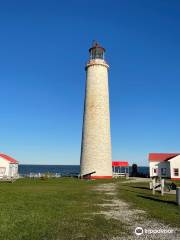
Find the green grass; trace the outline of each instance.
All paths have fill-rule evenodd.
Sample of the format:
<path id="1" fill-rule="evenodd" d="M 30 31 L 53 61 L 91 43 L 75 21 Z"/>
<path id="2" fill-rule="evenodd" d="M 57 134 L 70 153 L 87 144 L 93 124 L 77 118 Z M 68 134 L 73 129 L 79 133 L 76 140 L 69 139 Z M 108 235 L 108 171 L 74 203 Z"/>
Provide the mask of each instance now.
<path id="1" fill-rule="evenodd" d="M 174 195 L 170 195 L 166 194 L 163 196 L 158 192 L 156 192 L 154 196 L 152 193 L 152 190 L 149 190 L 149 183 L 144 183 L 138 182 L 140 183 L 133 183 L 121 184 L 121 182 L 118 186 L 118 194 L 119 198 L 123 199 L 130 204 L 130 207 L 135 207 L 136 208 L 145 210 L 150 218 L 155 218 L 159 220 L 164 223 L 169 224 L 172 226 L 175 226 L 180 227 L 180 206 L 176 206 L 176 196 Z M 179 185 L 179 181 L 175 183 Z"/>
<path id="2" fill-rule="evenodd" d="M 62 178 L 58 179 L 37 180 L 29 179 L 22 179 L 12 183 L 0 183 L 0 240 L 75 240 L 103 240 L 110 239 L 114 236 L 121 236 L 128 233 L 126 225 L 119 221 L 115 220 L 108 220 L 102 215 L 94 213 L 99 213 L 100 207 L 96 204 L 102 203 L 104 198 L 108 197 L 91 189 L 99 183 L 112 182 L 117 183 L 118 189 L 118 196 L 128 202 L 131 207 L 141 208 L 146 210 L 150 217 L 157 218 L 164 222 L 169 223 L 174 226 L 180 226 L 180 207 L 175 205 L 175 196 L 166 196 L 162 197 L 158 194 L 153 196 L 150 190 L 147 189 L 148 183 L 122 183 L 121 179 L 115 180 L 84 181 L 71 178 Z"/>
<path id="3" fill-rule="evenodd" d="M 108 239 L 113 236 L 118 236 L 122 229 L 118 221 L 112 220 L 106 220 L 103 216 L 92 214 L 99 211 L 96 204 L 102 202 L 102 195 L 90 190 L 99 181 L 84 181 L 76 179 L 66 178 L 64 179 L 32 180 L 28 179 L 19 180 L 12 184 L 8 183 L 0 183 L 0 239 L 7 240 L 22 239 L 29 240 L 33 239 L 34 240 L 54 240 L 85 239 L 91 239 L 95 240 L 104 239 Z"/>

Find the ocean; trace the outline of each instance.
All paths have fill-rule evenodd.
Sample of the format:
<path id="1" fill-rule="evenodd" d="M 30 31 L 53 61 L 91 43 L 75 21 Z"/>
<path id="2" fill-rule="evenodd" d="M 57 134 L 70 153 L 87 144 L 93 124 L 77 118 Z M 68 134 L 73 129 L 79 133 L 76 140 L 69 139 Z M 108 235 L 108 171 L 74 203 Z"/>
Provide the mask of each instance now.
<path id="1" fill-rule="evenodd" d="M 19 167 L 19 174 L 22 176 L 28 175 L 31 173 L 35 174 L 40 173 L 44 173 L 59 174 L 62 176 L 71 176 L 78 175 L 80 172 L 80 166 L 78 165 L 36 165 L 20 164 Z M 149 167 L 141 166 L 139 167 L 138 168 L 138 173 L 139 173 L 147 175 L 149 174 Z M 129 168 L 130 174 L 132 169 L 130 166 Z"/>

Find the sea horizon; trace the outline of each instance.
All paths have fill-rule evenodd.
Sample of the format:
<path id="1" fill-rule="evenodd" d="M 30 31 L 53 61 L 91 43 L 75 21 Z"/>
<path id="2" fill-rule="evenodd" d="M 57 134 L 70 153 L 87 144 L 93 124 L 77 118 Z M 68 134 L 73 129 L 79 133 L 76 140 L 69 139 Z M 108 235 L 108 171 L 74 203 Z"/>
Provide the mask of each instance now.
<path id="1" fill-rule="evenodd" d="M 39 163 L 41 164 L 35 163 L 19 163 L 19 165 L 43 165 L 43 166 L 45 165 L 49 166 L 47 165 L 54 166 L 80 166 L 80 164 L 45 164 Z M 139 165 L 137 164 L 138 167 L 150 167 L 147 165 Z M 134 163 L 130 165 L 128 166 L 131 167 Z"/>
<path id="2" fill-rule="evenodd" d="M 50 164 L 19 164 L 19 174 L 23 176 L 24 175 L 28 175 L 32 173 L 34 174 L 43 173 L 59 174 L 62 176 L 71 176 L 78 175 L 80 172 L 80 165 L 68 165 Z M 147 166 L 138 166 L 138 172 L 144 174 L 149 174 L 149 167 Z M 132 166 L 129 166 L 129 171 L 131 174 L 132 170 Z"/>

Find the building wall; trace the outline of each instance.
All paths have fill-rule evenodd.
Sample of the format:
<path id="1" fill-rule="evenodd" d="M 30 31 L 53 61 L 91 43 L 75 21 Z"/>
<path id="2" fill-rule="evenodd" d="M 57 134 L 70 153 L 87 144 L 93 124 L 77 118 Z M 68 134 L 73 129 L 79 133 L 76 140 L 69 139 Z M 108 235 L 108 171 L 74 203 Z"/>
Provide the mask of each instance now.
<path id="1" fill-rule="evenodd" d="M 163 177 L 167 177 L 169 178 L 171 176 L 170 171 L 170 165 L 168 161 L 161 161 L 163 162 L 159 161 L 160 162 L 156 161 L 150 161 L 149 164 L 150 173 L 150 177 L 156 177 L 154 176 Z M 154 173 L 154 169 L 156 169 L 156 173 Z M 162 173 L 162 170 L 161 169 L 163 168 L 164 169 Z M 165 174 L 163 174 L 164 171 Z"/>
<path id="2" fill-rule="evenodd" d="M 96 173 L 92 175 L 95 178 L 102 177 L 112 177 L 112 168 L 111 147 L 110 124 L 109 101 L 108 78 L 108 66 L 104 60 L 97 59 L 95 60 L 91 60 L 87 65 L 87 70 L 86 91 L 84 111 L 83 130 L 82 136 L 81 155 L 81 175 L 87 174 L 91 172 L 96 171 Z"/>
<path id="3" fill-rule="evenodd" d="M 150 172 L 150 177 L 158 176 L 159 177 L 165 177 L 170 178 L 176 180 L 180 180 L 180 155 L 177 156 L 167 161 L 157 162 L 159 161 L 151 161 L 149 162 Z M 174 169 L 178 169 L 179 173 L 179 174 L 177 177 L 174 173 Z M 166 169 L 166 174 L 162 174 L 161 168 Z M 159 170 L 155 173 L 153 171 L 153 169 L 156 168 Z"/>
<path id="4" fill-rule="evenodd" d="M 149 165 L 150 177 L 158 176 L 158 166 L 159 162 L 157 161 L 149 161 Z M 154 173 L 154 169 L 156 169 L 156 173 Z"/>
<path id="5" fill-rule="evenodd" d="M 10 164 L 12 163 L 6 160 L 1 157 L 0 158 L 0 178 L 5 177 L 16 177 L 18 174 L 18 164 Z"/>
<path id="6" fill-rule="evenodd" d="M 9 161 L 5 160 L 4 159 L 0 157 L 0 178 L 2 178 L 4 176 L 9 176 Z"/>
<path id="7" fill-rule="evenodd" d="M 16 177 L 18 174 L 18 164 L 9 164 L 9 175 L 8 176 L 12 177 Z"/>
<path id="8" fill-rule="evenodd" d="M 169 160 L 170 164 L 171 179 L 178 180 L 180 180 L 180 155 L 177 156 Z M 179 176 L 175 176 L 174 172 L 174 168 L 178 168 L 179 170 Z"/>

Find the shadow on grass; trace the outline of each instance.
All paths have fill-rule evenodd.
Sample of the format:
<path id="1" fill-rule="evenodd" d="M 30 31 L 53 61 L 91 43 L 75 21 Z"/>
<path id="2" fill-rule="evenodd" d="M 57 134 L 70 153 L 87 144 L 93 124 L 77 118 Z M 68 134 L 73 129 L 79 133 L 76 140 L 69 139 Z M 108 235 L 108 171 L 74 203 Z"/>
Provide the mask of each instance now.
<path id="1" fill-rule="evenodd" d="M 131 188 L 135 188 L 140 189 L 149 190 L 149 188 L 147 187 L 134 186 L 130 186 Z"/>
<path id="2" fill-rule="evenodd" d="M 127 189 L 123 189 L 123 191 L 133 193 L 137 194 L 136 195 L 141 193 L 143 192 L 140 191 L 138 192 L 134 190 L 135 191 Z M 147 194 L 145 193 L 143 193 L 143 194 Z"/>
<path id="3" fill-rule="evenodd" d="M 158 202 L 166 203 L 176 205 L 176 202 L 174 201 L 169 201 L 160 199 L 154 198 L 150 196 L 136 195 L 141 198 L 150 200 Z"/>

